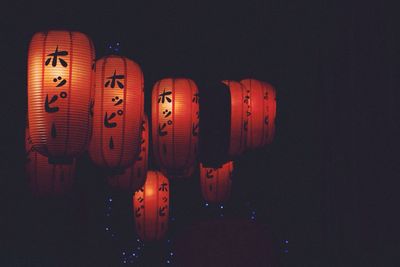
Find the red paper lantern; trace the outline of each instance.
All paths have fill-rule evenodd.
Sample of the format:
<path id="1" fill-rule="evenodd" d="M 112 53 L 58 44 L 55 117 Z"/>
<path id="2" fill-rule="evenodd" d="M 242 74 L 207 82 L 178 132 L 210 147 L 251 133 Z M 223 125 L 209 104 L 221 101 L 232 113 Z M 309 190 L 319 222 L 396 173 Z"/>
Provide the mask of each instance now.
<path id="1" fill-rule="evenodd" d="M 63 165 L 61 164 L 49 164 L 48 158 L 35 151 L 32 145 L 32 141 L 30 137 L 28 128 L 26 128 L 25 135 L 26 162 L 25 167 L 26 174 L 28 179 L 30 188 L 33 194 L 37 196 L 52 196 L 63 195 L 70 191 L 73 185 L 75 173 L 75 160 L 70 164 Z"/>
<path id="2" fill-rule="evenodd" d="M 32 144 L 35 150 L 55 161 L 70 161 L 85 150 L 89 141 L 90 129 L 89 107 L 91 99 L 92 81 L 92 65 L 94 58 L 94 50 L 90 39 L 84 34 L 77 32 L 61 31 L 37 32 L 30 42 L 28 57 L 28 115 Z"/>
<path id="3" fill-rule="evenodd" d="M 200 181 L 202 194 L 205 201 L 212 203 L 219 203 L 227 201 L 229 199 L 231 191 L 232 176 L 233 168 L 233 162 L 231 161 L 226 163 L 219 168 L 208 168 L 200 164 Z"/>
<path id="4" fill-rule="evenodd" d="M 125 169 L 122 174 L 118 174 L 108 177 L 108 181 L 111 187 L 121 190 L 125 191 L 129 191 L 133 192 L 139 189 L 145 183 L 148 165 L 148 157 L 149 137 L 148 120 L 146 115 L 144 115 L 144 119 L 142 123 L 142 128 L 141 149 L 139 154 L 133 165 Z"/>
<path id="5" fill-rule="evenodd" d="M 248 129 L 247 134 L 247 148 L 253 149 L 259 147 L 264 146 L 272 141 L 275 129 L 274 122 L 276 114 L 276 104 L 275 89 L 268 83 L 252 79 L 246 79 L 241 81 L 241 84 L 245 86 L 249 97 Z"/>
<path id="6" fill-rule="evenodd" d="M 140 151 L 141 131 L 141 127 L 144 107 L 143 74 L 138 64 L 124 57 L 112 55 L 98 60 L 96 66 L 95 101 L 93 111 L 93 132 L 89 150 L 89 154 L 92 160 L 96 165 L 113 169 L 120 169 L 132 165 Z"/>
<path id="7" fill-rule="evenodd" d="M 192 80 L 181 78 L 177 79 L 169 78 L 158 81 L 154 86 L 152 93 L 152 134 L 154 157 L 157 162 L 165 174 L 172 176 L 184 176 L 184 172 L 188 170 L 196 161 L 199 131 L 199 98 L 197 86 Z"/>
<path id="8" fill-rule="evenodd" d="M 240 83 L 235 81 L 231 81 L 227 80 L 222 82 L 229 87 L 230 91 L 231 99 L 231 115 L 230 138 L 230 142 L 228 152 L 229 157 L 233 158 L 238 156 L 243 153 L 246 147 L 246 141 L 248 126 L 248 118 L 247 113 L 249 110 L 249 97 L 247 93 L 246 88 Z"/>
<path id="9" fill-rule="evenodd" d="M 146 181 L 143 187 L 133 195 L 133 209 L 135 220 L 136 230 L 140 238 L 145 241 L 153 241 L 162 239 L 165 235 L 168 227 L 169 209 L 169 180 L 160 172 L 152 171 L 148 171 Z"/>

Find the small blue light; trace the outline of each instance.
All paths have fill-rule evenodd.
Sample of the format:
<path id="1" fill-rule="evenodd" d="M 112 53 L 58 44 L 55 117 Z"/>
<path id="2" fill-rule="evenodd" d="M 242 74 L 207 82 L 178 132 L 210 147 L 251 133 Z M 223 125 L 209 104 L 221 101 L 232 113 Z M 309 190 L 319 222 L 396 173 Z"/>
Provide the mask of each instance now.
<path id="1" fill-rule="evenodd" d="M 123 252 L 122 251 L 122 255 L 125 255 L 127 253 Z"/>
<path id="2" fill-rule="evenodd" d="M 137 239 L 137 242 L 140 242 L 140 239 Z"/>
<path id="3" fill-rule="evenodd" d="M 166 264 L 170 264 L 170 260 L 165 261 L 168 263 Z"/>
<path id="4" fill-rule="evenodd" d="M 109 198 L 109 202 L 112 202 L 112 198 Z"/>
<path id="5" fill-rule="evenodd" d="M 134 253 L 132 253 L 132 256 L 136 256 L 136 254 Z"/>
<path id="6" fill-rule="evenodd" d="M 173 252 L 170 252 L 170 255 L 173 256 L 174 255 Z"/>
<path id="7" fill-rule="evenodd" d="M 250 219 L 255 220 L 255 217 L 253 216 L 250 217 L 252 218 Z"/>
<path id="8" fill-rule="evenodd" d="M 205 206 L 208 207 L 210 205 L 207 203 L 205 203 Z"/>
<path id="9" fill-rule="evenodd" d="M 123 263 L 126 264 L 127 262 L 128 261 L 124 260 Z"/>
<path id="10" fill-rule="evenodd" d="M 112 47 L 110 44 L 109 46 L 110 50 Z"/>
<path id="11" fill-rule="evenodd" d="M 116 45 L 119 46 L 120 44 L 121 43 L 117 42 Z"/>
<path id="12" fill-rule="evenodd" d="M 105 228 L 107 232 L 109 229 L 108 227 Z"/>
<path id="13" fill-rule="evenodd" d="M 140 248 L 142 247 L 137 247 L 138 250 L 142 249 Z"/>
<path id="14" fill-rule="evenodd" d="M 220 208 L 223 209 L 224 207 L 225 206 L 221 205 Z"/>
<path id="15" fill-rule="evenodd" d="M 288 244 L 289 243 L 288 240 L 283 241 L 286 243 L 284 244 Z"/>

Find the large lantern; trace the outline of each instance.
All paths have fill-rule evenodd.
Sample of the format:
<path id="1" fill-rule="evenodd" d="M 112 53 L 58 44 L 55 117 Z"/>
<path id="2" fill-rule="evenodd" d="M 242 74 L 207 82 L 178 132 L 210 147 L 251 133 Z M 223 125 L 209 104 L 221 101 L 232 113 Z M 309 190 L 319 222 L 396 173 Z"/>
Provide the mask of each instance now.
<path id="1" fill-rule="evenodd" d="M 196 161 L 199 131 L 199 98 L 197 86 L 192 80 L 182 78 L 176 79 L 170 78 L 158 81 L 153 87 L 152 96 L 152 134 L 154 157 L 164 173 L 170 176 L 184 176 L 184 172 L 188 170 Z"/>
<path id="2" fill-rule="evenodd" d="M 233 168 L 233 162 L 231 161 L 226 163 L 219 168 L 208 168 L 200 164 L 200 182 L 202 194 L 205 201 L 212 203 L 219 203 L 227 201 L 229 199 L 231 191 L 232 176 Z"/>
<path id="3" fill-rule="evenodd" d="M 108 177 L 108 182 L 111 187 L 124 191 L 129 191 L 134 192 L 144 185 L 147 173 L 148 161 L 149 133 L 148 124 L 148 119 L 145 114 L 142 124 L 142 128 L 141 147 L 138 157 L 135 161 L 133 165 L 127 168 L 120 174 L 116 174 Z"/>
<path id="4" fill-rule="evenodd" d="M 139 154 L 141 137 L 141 129 L 144 107 L 143 74 L 138 64 L 124 57 L 112 55 L 98 60 L 96 64 L 95 95 L 95 99 L 93 111 L 93 130 L 92 137 L 89 148 L 89 154 L 92 160 L 96 165 L 112 169 L 121 169 L 130 166 Z"/>
<path id="5" fill-rule="evenodd" d="M 75 160 L 70 164 L 63 165 L 61 164 L 49 164 L 48 158 L 35 151 L 34 151 L 28 128 L 26 128 L 25 135 L 26 162 L 25 169 L 29 184 L 30 189 L 35 196 L 51 196 L 64 195 L 72 189 L 75 173 Z"/>
<path id="6" fill-rule="evenodd" d="M 238 156 L 243 153 L 246 147 L 246 141 L 248 126 L 248 117 L 247 115 L 249 111 L 248 101 L 248 97 L 246 89 L 241 83 L 234 81 L 227 80 L 222 82 L 229 87 L 231 100 L 230 125 L 230 139 L 228 151 L 228 155 L 232 158 Z"/>
<path id="7" fill-rule="evenodd" d="M 271 142 L 273 138 L 275 128 L 274 122 L 276 114 L 276 102 L 275 89 L 268 83 L 252 79 L 246 79 L 241 81 L 241 84 L 245 86 L 248 94 L 249 108 L 248 117 L 247 144 L 247 148 L 252 149 L 260 147 Z"/>
<path id="8" fill-rule="evenodd" d="M 92 79 L 92 65 L 94 58 L 93 46 L 89 38 L 84 34 L 77 32 L 61 31 L 37 32 L 30 42 L 28 57 L 28 115 L 32 144 L 35 150 L 44 155 L 57 162 L 70 161 L 85 150 L 89 141 L 90 129 L 89 107 L 91 99 Z"/>
<path id="9" fill-rule="evenodd" d="M 167 231 L 169 214 L 169 180 L 160 172 L 152 171 L 148 171 L 146 181 L 143 187 L 133 195 L 133 209 L 137 233 L 142 240 L 147 241 L 153 241 L 162 239 Z"/>

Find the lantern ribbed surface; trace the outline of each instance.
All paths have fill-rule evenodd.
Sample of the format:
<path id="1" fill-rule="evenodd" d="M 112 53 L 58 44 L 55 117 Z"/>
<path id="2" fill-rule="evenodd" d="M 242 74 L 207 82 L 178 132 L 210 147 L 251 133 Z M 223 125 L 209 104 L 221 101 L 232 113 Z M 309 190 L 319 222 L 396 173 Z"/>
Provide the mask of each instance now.
<path id="1" fill-rule="evenodd" d="M 198 89 L 196 85 L 192 80 L 183 78 L 169 78 L 158 81 L 154 86 L 152 93 L 152 134 L 154 158 L 164 173 L 168 175 L 176 177 L 184 175 L 196 161 L 199 132 L 199 100 Z"/>
<path id="2" fill-rule="evenodd" d="M 228 200 L 231 194 L 231 188 L 233 168 L 233 162 L 231 161 L 224 164 L 218 168 L 210 168 L 204 167 L 200 162 L 200 183 L 201 187 L 202 195 L 205 201 L 212 203 L 220 203 L 224 202 Z"/>
<path id="3" fill-rule="evenodd" d="M 132 165 L 140 151 L 141 129 L 144 111 L 144 83 L 142 70 L 137 63 L 124 57 L 112 55 L 98 60 L 96 63 L 95 98 L 93 110 L 93 130 L 92 137 L 89 148 L 89 154 L 93 162 L 99 166 L 113 169 L 124 168 Z"/>
<path id="4" fill-rule="evenodd" d="M 48 164 L 48 158 L 35 151 L 32 146 L 32 142 L 30 137 L 28 128 L 26 128 L 25 135 L 26 162 L 25 166 L 25 170 L 28 180 L 31 192 L 36 196 L 52 196 L 63 195 L 71 191 L 73 185 L 75 173 L 75 159 L 70 165 L 52 164 Z"/>
<path id="5" fill-rule="evenodd" d="M 122 191 L 127 191 L 134 192 L 144 185 L 146 177 L 148 165 L 149 134 L 149 129 L 148 120 L 146 115 L 144 115 L 144 119 L 142 123 L 142 130 L 141 147 L 140 152 L 138 156 L 133 165 L 125 169 L 122 174 L 113 175 L 107 178 L 109 185 L 113 188 L 118 189 Z"/>
<path id="6" fill-rule="evenodd" d="M 246 147 L 250 149 L 261 147 L 272 142 L 275 130 L 275 124 L 274 124 L 276 113 L 276 100 L 275 89 L 268 83 L 253 79 L 245 79 L 240 82 L 245 87 L 249 97 L 248 129 L 247 134 Z"/>
<path id="7" fill-rule="evenodd" d="M 89 141 L 90 129 L 89 107 L 91 98 L 92 82 L 92 65 L 94 57 L 94 50 L 90 39 L 84 34 L 77 32 L 61 31 L 37 32 L 30 42 L 28 57 L 28 117 L 32 144 L 35 150 L 44 155 L 56 159 L 69 159 L 78 155 L 85 150 Z"/>
<path id="8" fill-rule="evenodd" d="M 136 230 L 140 238 L 145 241 L 153 241 L 162 239 L 165 235 L 168 227 L 169 209 L 169 180 L 160 172 L 152 171 L 148 171 L 146 181 L 143 187 L 133 195 L 133 208 Z"/>
<path id="9" fill-rule="evenodd" d="M 249 108 L 248 103 L 248 98 L 246 89 L 240 82 L 226 80 L 222 82 L 227 85 L 230 89 L 231 101 L 231 114 L 230 135 L 230 139 L 228 153 L 229 157 L 233 158 L 238 156 L 242 154 L 246 148 L 246 144 L 248 120 L 247 113 Z"/>

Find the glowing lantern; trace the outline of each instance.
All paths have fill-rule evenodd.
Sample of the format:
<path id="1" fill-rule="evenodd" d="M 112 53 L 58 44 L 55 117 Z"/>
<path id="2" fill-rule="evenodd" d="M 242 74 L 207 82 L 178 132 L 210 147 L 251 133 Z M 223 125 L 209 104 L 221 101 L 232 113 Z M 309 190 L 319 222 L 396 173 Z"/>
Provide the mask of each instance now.
<path id="1" fill-rule="evenodd" d="M 208 168 L 200 164 L 200 181 L 203 198 L 208 202 L 213 203 L 220 203 L 228 200 L 230 196 L 231 188 L 232 177 L 233 167 L 233 162 L 231 161 L 226 163 L 219 168 Z"/>
<path id="2" fill-rule="evenodd" d="M 158 81 L 153 87 L 152 96 L 152 135 L 154 156 L 156 161 L 165 174 L 176 177 L 179 176 L 184 176 L 184 173 L 196 162 L 199 131 L 199 98 L 197 86 L 191 79 L 175 79 L 169 78 Z"/>
<path id="3" fill-rule="evenodd" d="M 241 81 L 241 84 L 245 86 L 248 94 L 249 107 L 248 118 L 247 143 L 247 148 L 253 149 L 254 148 L 260 147 L 271 142 L 272 141 L 275 129 L 274 122 L 276 114 L 276 104 L 275 89 L 268 83 L 252 79 L 246 79 Z"/>
<path id="4" fill-rule="evenodd" d="M 133 195 L 133 209 L 135 220 L 136 229 L 138 234 L 142 240 L 149 241 L 159 240 L 164 237 L 168 227 L 169 209 L 169 180 L 160 172 L 152 171 L 148 171 L 146 181 L 143 187 Z"/>
<path id="5" fill-rule="evenodd" d="M 70 161 L 85 150 L 89 141 L 90 129 L 89 107 L 91 99 L 92 81 L 92 65 L 94 58 L 94 50 L 90 39 L 82 33 L 65 31 L 49 31 L 35 34 L 30 43 L 28 57 L 28 115 L 32 144 L 35 150 L 57 162 Z"/>
<path id="6" fill-rule="evenodd" d="M 238 156 L 243 153 L 246 147 L 246 140 L 248 127 L 248 121 L 247 112 L 249 111 L 248 102 L 248 96 L 245 87 L 238 82 L 234 81 L 222 81 L 229 87 L 231 99 L 231 106 L 230 133 L 230 141 L 229 145 L 228 154 L 231 158 Z"/>
<path id="7" fill-rule="evenodd" d="M 148 157 L 149 137 L 148 120 L 146 115 L 144 115 L 144 119 L 142 123 L 142 128 L 141 149 L 139 154 L 133 165 L 124 170 L 122 174 L 118 174 L 108 177 L 108 181 L 112 188 L 116 188 L 121 190 L 135 191 L 142 187 L 145 182 L 146 178 L 148 163 Z"/>
<path id="8" fill-rule="evenodd" d="M 67 165 L 57 164 L 49 164 L 48 158 L 33 150 L 31 138 L 29 136 L 29 131 L 26 127 L 25 136 L 26 161 L 25 168 L 26 174 L 28 179 L 30 188 L 33 194 L 37 196 L 49 196 L 62 195 L 71 190 L 73 184 L 75 172 L 75 159 L 72 164 Z"/>
<path id="9" fill-rule="evenodd" d="M 139 153 L 141 137 L 141 127 L 144 107 L 143 74 L 138 64 L 124 57 L 112 55 L 99 59 L 96 63 L 95 98 L 93 113 L 93 133 L 89 148 L 89 154 L 93 162 L 99 166 L 115 169 L 119 169 L 131 166 Z"/>

